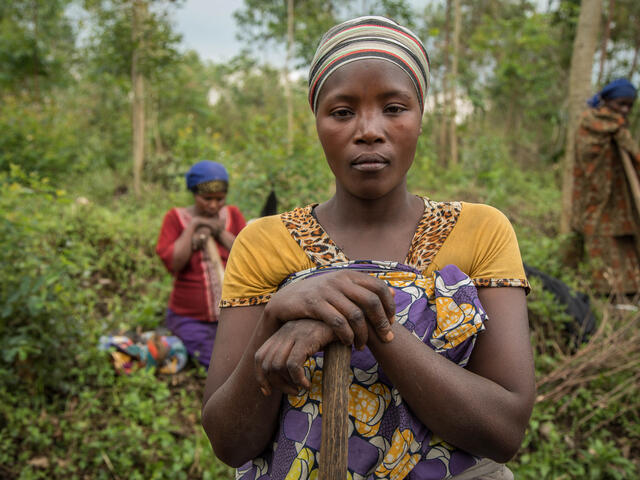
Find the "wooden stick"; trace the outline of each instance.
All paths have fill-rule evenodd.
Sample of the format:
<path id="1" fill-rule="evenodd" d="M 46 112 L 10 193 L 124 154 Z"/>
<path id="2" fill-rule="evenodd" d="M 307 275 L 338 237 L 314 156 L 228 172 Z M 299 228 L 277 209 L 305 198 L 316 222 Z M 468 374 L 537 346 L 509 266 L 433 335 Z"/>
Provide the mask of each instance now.
<path id="1" fill-rule="evenodd" d="M 224 269 L 222 265 L 222 260 L 219 253 L 216 241 L 214 240 L 212 236 L 209 236 L 206 242 L 206 253 L 213 267 L 219 278 L 220 283 L 221 285 L 223 280 L 224 274 Z"/>
<path id="2" fill-rule="evenodd" d="M 347 476 L 348 452 L 348 408 L 349 388 L 351 373 L 350 367 L 351 347 L 335 342 L 328 345 L 324 351 L 322 409 L 322 428 L 318 478 L 324 480 L 345 480 Z"/>
<path id="3" fill-rule="evenodd" d="M 635 207 L 636 207 L 636 213 L 640 214 L 640 183 L 638 176 L 627 151 L 622 148 L 618 145 L 618 150 L 622 161 L 626 176 L 629 184 Z"/>

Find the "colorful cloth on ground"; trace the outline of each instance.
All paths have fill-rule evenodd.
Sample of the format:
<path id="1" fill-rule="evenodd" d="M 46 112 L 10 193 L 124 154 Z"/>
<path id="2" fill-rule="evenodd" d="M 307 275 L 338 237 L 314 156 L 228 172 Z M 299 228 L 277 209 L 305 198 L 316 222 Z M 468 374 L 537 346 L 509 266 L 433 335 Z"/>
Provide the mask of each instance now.
<path id="1" fill-rule="evenodd" d="M 436 202 L 424 197 L 425 209 L 413 237 L 405 263 L 427 276 L 449 264 L 455 265 L 472 279 L 477 287 L 520 287 L 530 289 L 525 275 L 515 233 L 508 219 L 496 209 L 485 205 L 455 202 Z M 263 304 L 267 302 L 280 283 L 291 273 L 322 265 L 350 260 L 331 239 L 312 214 L 313 204 L 276 216 L 260 218 L 248 225 L 236 239 L 225 274 L 221 307 Z"/>
<path id="2" fill-rule="evenodd" d="M 604 106 L 596 109 L 588 109 L 582 114 L 576 134 L 572 216 L 572 228 L 584 237 L 587 254 L 594 260 L 594 287 L 602 293 L 609 293 L 612 289 L 621 293 L 640 292 L 640 260 L 637 247 L 639 232 L 638 215 L 633 206 L 631 194 L 618 150 L 618 146 L 629 153 L 637 172 L 640 173 L 640 150 L 631 137 L 623 116 Z M 618 237 L 632 236 L 633 242 L 618 241 Z"/>
<path id="3" fill-rule="evenodd" d="M 352 379 L 349 390 L 349 479 L 435 480 L 458 474 L 476 463 L 477 458 L 438 439 L 416 417 L 386 376 L 369 350 L 353 351 L 351 361 Z M 362 271 L 381 279 L 395 290 L 396 316 L 398 323 L 439 354 L 461 366 L 465 366 L 472 351 L 477 333 L 484 329 L 485 314 L 472 281 L 455 266 L 448 266 L 425 277 L 409 266 L 392 262 L 356 261 L 318 267 L 294 274 L 284 282 L 283 287 L 310 277 L 343 269 Z M 321 433 L 323 355 L 319 353 L 306 360 L 305 373 L 313 386 L 297 395 L 283 397 L 278 431 L 271 449 L 239 469 L 236 478 L 243 480 L 258 480 L 311 479 L 317 475 Z"/>
<path id="4" fill-rule="evenodd" d="M 189 170 L 185 176 L 188 189 L 195 192 L 197 186 L 205 183 L 217 181 L 224 182 L 224 184 L 228 184 L 229 178 L 227 170 L 222 164 L 208 160 L 203 160 L 193 165 Z M 226 187 L 225 190 L 215 190 L 218 191 L 226 191 Z"/>
<path id="5" fill-rule="evenodd" d="M 309 77 L 309 100 L 312 111 L 316 113 L 318 96 L 326 79 L 340 67 L 354 61 L 365 59 L 378 59 L 393 63 L 407 74 L 415 87 L 422 111 L 429 86 L 429 59 L 422 41 L 410 30 L 385 17 L 375 16 L 364 16 L 344 22 L 330 29 L 322 38 L 310 66 Z"/>
<path id="6" fill-rule="evenodd" d="M 216 278 L 212 277 L 212 269 L 207 266 L 202 251 L 195 251 L 184 269 L 179 272 L 172 272 L 172 264 L 174 244 L 191 220 L 191 216 L 186 208 L 173 208 L 165 215 L 156 247 L 156 253 L 160 256 L 166 267 L 174 276 L 174 283 L 169 302 L 169 308 L 178 315 L 203 321 L 217 321 L 216 309 L 220 298 L 215 295 L 215 288 Z M 222 208 L 219 214 L 224 220 L 226 230 L 237 236 L 246 224 L 244 217 L 237 207 L 229 205 Z M 218 250 L 224 266 L 229 256 L 229 251 L 218 243 Z"/>
<path id="7" fill-rule="evenodd" d="M 218 322 L 205 322 L 195 319 L 178 315 L 169 308 L 167 311 L 165 325 L 171 332 L 182 340 L 188 354 L 208 369 L 218 326 Z"/>
<path id="8" fill-rule="evenodd" d="M 99 349 L 107 351 L 111 350 L 110 354 L 115 368 L 118 373 L 128 374 L 141 368 L 149 369 L 154 367 L 161 374 L 173 374 L 179 372 L 185 365 L 187 361 L 187 352 L 182 342 L 178 337 L 164 334 L 154 331 L 149 331 L 138 334 L 106 335 L 99 338 Z"/>

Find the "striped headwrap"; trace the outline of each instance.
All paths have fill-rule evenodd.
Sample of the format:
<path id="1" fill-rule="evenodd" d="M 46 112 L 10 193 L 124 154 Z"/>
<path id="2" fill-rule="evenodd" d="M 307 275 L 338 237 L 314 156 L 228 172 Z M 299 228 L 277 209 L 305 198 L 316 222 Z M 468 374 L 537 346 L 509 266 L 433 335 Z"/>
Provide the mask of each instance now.
<path id="1" fill-rule="evenodd" d="M 326 79 L 340 67 L 356 60 L 369 59 L 380 59 L 388 61 L 400 67 L 410 78 L 416 90 L 422 111 L 429 86 L 429 58 L 422 42 L 412 31 L 387 18 L 378 16 L 365 16 L 349 20 L 331 28 L 322 38 L 312 61 L 309 74 L 309 102 L 314 114 L 317 113 L 317 101 L 319 93 Z"/>

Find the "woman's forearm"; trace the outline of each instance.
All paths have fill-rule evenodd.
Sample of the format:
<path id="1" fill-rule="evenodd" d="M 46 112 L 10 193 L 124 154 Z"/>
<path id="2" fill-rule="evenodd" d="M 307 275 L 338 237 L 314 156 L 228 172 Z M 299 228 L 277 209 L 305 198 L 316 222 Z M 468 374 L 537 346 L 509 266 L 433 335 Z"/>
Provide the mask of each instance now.
<path id="1" fill-rule="evenodd" d="M 484 456 L 503 462 L 512 457 L 519 448 L 529 419 L 535 396 L 535 380 L 524 290 L 519 288 L 482 288 L 477 293 L 488 315 L 487 329 L 478 334 L 468 365 L 463 368 L 436 353 L 400 325 L 394 324 L 395 339 L 389 343 L 383 343 L 370 334 L 369 347 L 391 381 L 424 424 L 446 441 L 473 454 Z"/>
<path id="2" fill-rule="evenodd" d="M 217 457 L 233 467 L 238 467 L 262 453 L 272 440 L 277 427 L 278 415 L 283 393 L 275 389 L 268 397 L 262 393 L 255 377 L 254 356 L 259 347 L 276 331 L 277 327 L 268 325 L 261 319 L 235 370 L 229 376 L 209 397 L 205 402 L 202 414 L 202 423 Z"/>
<path id="3" fill-rule="evenodd" d="M 236 236 L 232 233 L 228 231 L 224 230 L 222 230 L 218 235 L 215 240 L 220 243 L 220 244 L 228 250 L 231 250 L 231 248 L 235 240 Z"/>
<path id="4" fill-rule="evenodd" d="M 448 442 L 471 453 L 504 462 L 513 456 L 519 447 L 528 419 L 529 411 L 521 407 L 522 402 L 518 393 L 511 392 L 494 382 L 461 367 L 436 353 L 400 325 L 394 325 L 395 339 L 389 343 L 382 343 L 374 335 L 370 335 L 369 347 L 386 374 L 419 419 L 435 433 Z M 410 368 L 407 361 L 414 367 L 419 364 L 421 368 Z"/>
<path id="5" fill-rule="evenodd" d="M 189 262 L 192 254 L 193 254 L 192 247 L 192 237 L 196 226 L 191 222 L 182 232 L 174 244 L 172 260 L 172 270 L 174 274 L 182 271 Z"/>

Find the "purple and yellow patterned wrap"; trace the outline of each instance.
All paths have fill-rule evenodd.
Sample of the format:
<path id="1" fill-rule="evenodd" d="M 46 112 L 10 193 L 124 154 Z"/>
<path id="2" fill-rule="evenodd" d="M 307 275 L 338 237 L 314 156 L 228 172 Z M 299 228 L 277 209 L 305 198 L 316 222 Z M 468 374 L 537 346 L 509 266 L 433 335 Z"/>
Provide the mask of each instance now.
<path id="1" fill-rule="evenodd" d="M 351 361 L 352 377 L 349 404 L 349 480 L 401 479 L 440 480 L 460 473 L 476 463 L 477 458 L 438 439 L 412 412 L 380 367 L 369 349 L 353 350 Z M 486 317 L 472 280 L 452 264 L 426 277 L 411 267 L 393 262 L 355 261 L 319 267 L 299 272 L 289 277 L 281 287 L 309 277 L 346 268 L 365 272 L 381 279 L 395 290 L 396 320 L 434 351 L 461 366 L 466 366 L 473 349 L 477 333 L 483 330 Z M 262 455 L 238 469 L 236 478 L 244 480 L 296 480 L 317 479 L 321 433 L 323 356 L 321 352 L 310 357 L 305 364 L 305 373 L 312 386 L 296 396 L 283 396 L 278 430 L 273 443 Z"/>

